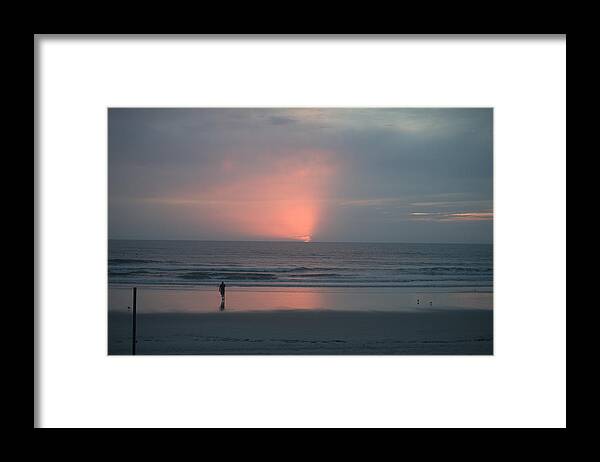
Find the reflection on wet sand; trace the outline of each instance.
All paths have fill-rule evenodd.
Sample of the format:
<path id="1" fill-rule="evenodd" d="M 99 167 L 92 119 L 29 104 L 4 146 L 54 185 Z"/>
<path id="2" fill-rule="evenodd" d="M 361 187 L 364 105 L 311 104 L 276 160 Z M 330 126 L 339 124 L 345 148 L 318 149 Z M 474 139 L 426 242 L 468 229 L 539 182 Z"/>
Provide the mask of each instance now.
<path id="1" fill-rule="evenodd" d="M 252 311 L 299 310 L 385 311 L 396 311 L 420 309 L 462 308 L 493 309 L 493 292 L 442 292 L 402 290 L 395 288 L 331 288 L 232 288 L 227 295 L 227 312 Z M 191 313 L 214 312 L 215 302 L 219 300 L 218 311 L 225 311 L 225 299 L 215 297 L 214 289 L 186 289 L 138 287 L 138 313 Z M 131 302 L 131 288 L 109 288 L 109 311 L 126 311 Z"/>

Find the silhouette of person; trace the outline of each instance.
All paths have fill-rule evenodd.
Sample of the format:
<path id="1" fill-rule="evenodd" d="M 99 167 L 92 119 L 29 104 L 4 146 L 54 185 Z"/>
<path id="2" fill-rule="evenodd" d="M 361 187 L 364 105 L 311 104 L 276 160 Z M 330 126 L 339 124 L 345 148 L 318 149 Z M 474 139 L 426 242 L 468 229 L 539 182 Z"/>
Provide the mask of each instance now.
<path id="1" fill-rule="evenodd" d="M 222 300 L 224 300 L 225 296 L 225 285 L 223 280 L 219 286 L 219 291 L 221 295 Z"/>
<path id="2" fill-rule="evenodd" d="M 224 311 L 225 307 L 225 286 L 224 282 L 220 282 L 222 283 L 219 286 L 219 291 L 221 295 L 221 302 L 220 306 L 219 311 Z"/>

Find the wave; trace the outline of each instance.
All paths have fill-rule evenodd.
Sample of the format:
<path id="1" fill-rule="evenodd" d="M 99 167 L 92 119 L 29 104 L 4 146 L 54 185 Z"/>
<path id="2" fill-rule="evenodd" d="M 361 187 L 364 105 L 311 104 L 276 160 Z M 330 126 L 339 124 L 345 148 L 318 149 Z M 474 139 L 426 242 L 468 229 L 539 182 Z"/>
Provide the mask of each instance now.
<path id="1" fill-rule="evenodd" d="M 117 258 L 113 258 L 108 260 L 108 263 L 111 264 L 117 265 L 122 264 L 126 264 L 147 263 L 164 263 L 166 262 L 156 260 L 142 259 L 137 259 Z"/>
<path id="2" fill-rule="evenodd" d="M 423 286 L 427 287 L 460 286 L 491 286 L 493 282 L 493 260 L 492 247 L 439 245 L 367 244 L 324 244 L 304 246 L 293 244 L 171 242 L 140 242 L 121 248 L 118 243 L 109 244 L 108 275 L 110 284 L 123 284 L 175 286 L 207 286 L 224 281 L 230 286 L 262 286 L 317 287 L 341 286 L 382 287 Z"/>
<path id="3" fill-rule="evenodd" d="M 324 277 L 312 277 L 300 276 L 280 277 L 271 273 L 239 273 L 225 274 L 202 272 L 190 272 L 167 277 L 163 275 L 151 275 L 141 272 L 126 272 L 122 273 L 109 273 L 109 279 L 110 283 L 123 283 L 134 282 L 138 284 L 181 285 L 212 285 L 217 284 L 221 281 L 225 281 L 231 286 L 264 285 L 273 285 L 307 287 L 332 286 L 342 285 L 353 286 L 371 286 L 375 287 L 394 286 L 422 286 L 437 287 L 463 285 L 491 285 L 493 281 L 487 277 L 467 277 L 438 279 L 426 278 L 369 277 L 359 276 L 351 277 L 339 275 Z"/>
<path id="4" fill-rule="evenodd" d="M 454 289 L 467 288 L 490 289 L 494 286 L 491 281 L 484 281 L 478 282 L 470 281 L 463 281 L 453 284 L 446 281 L 437 281 L 433 283 L 401 283 L 397 282 L 393 283 L 369 282 L 314 282 L 303 284 L 290 282 L 268 281 L 255 281 L 239 281 L 235 283 L 228 283 L 228 287 L 241 287 L 246 288 L 257 287 L 272 288 L 270 287 L 303 288 L 412 288 L 450 288 Z M 213 279 L 212 281 L 195 281 L 188 283 L 184 282 L 136 281 L 136 285 L 144 285 L 152 287 L 175 288 L 214 287 L 219 283 Z M 110 281 L 110 285 L 117 287 L 122 286 L 130 287 L 131 281 L 121 280 Z"/>
<path id="5" fill-rule="evenodd" d="M 177 276 L 182 279 L 201 280 L 261 280 L 270 279 L 274 280 L 278 278 L 275 274 L 267 273 L 247 272 L 241 273 L 225 273 L 203 272 L 190 272 L 188 273 L 181 274 Z"/>
<path id="6" fill-rule="evenodd" d="M 153 271 L 146 269 L 109 269 L 108 273 L 110 282 L 122 282 L 133 281 L 144 284 L 158 284 L 180 283 L 207 285 L 226 280 L 230 285 L 245 284 L 251 282 L 258 283 L 266 282 L 285 285 L 317 286 L 321 284 L 351 284 L 402 285 L 425 284 L 433 286 L 444 283 L 457 284 L 488 282 L 492 281 L 492 273 L 484 271 L 457 271 L 447 268 L 435 270 L 425 268 L 420 271 L 400 272 L 378 270 L 373 271 L 331 272 L 291 272 L 287 271 L 275 272 L 258 269 L 243 271 L 229 269 L 220 271 L 206 270 L 201 271 L 174 269 L 166 271 Z"/>
<path id="7" fill-rule="evenodd" d="M 492 273 L 492 268 L 486 267 L 482 268 L 465 266 L 457 266 L 447 267 L 442 266 L 438 267 L 409 268 L 399 268 L 395 271 L 401 273 L 419 274 L 428 275 L 449 274 L 447 273 L 456 274 L 464 274 L 466 275 L 476 273 Z"/>
<path id="8" fill-rule="evenodd" d="M 142 274 L 149 274 L 156 275 L 156 273 L 152 271 L 144 270 L 123 270 L 119 271 L 109 270 L 108 273 L 109 276 L 124 276 Z"/>
<path id="9" fill-rule="evenodd" d="M 155 263 L 162 264 L 162 266 L 154 266 L 150 267 L 144 266 L 144 270 L 150 270 L 166 272 L 194 271 L 201 272 L 207 271 L 228 273 L 232 272 L 237 273 L 241 272 L 248 273 L 287 273 L 304 272 L 311 273 L 320 271 L 324 272 L 338 270 L 353 270 L 353 268 L 343 267 L 330 267 L 316 266 L 312 267 L 304 266 L 290 266 L 282 267 L 278 266 L 270 267 L 246 266 L 233 264 L 227 267 L 219 266 L 191 264 L 183 262 L 163 261 L 144 259 L 126 259 L 116 258 L 108 260 L 109 266 L 129 265 L 133 265 L 137 263 L 144 264 Z"/>
<path id="10" fill-rule="evenodd" d="M 291 274 L 287 276 L 290 278 L 336 278 L 343 277 L 345 276 L 341 274 L 331 273 L 309 273 L 307 274 Z"/>
<path id="11" fill-rule="evenodd" d="M 226 274 L 242 274 L 246 273 L 259 274 L 273 273 L 293 276 L 316 277 L 325 277 L 342 275 L 338 272 L 346 274 L 387 273 L 415 274 L 426 275 L 451 274 L 491 274 L 494 269 L 487 267 L 459 266 L 447 267 L 442 266 L 436 267 L 404 267 L 398 268 L 372 267 L 307 267 L 303 266 L 295 267 L 233 267 L 220 267 L 188 265 L 184 266 L 167 266 L 143 267 L 143 271 L 166 272 L 171 272 L 175 273 L 184 272 Z M 120 259 L 118 264 L 128 263 L 134 260 Z M 156 262 L 151 260 L 136 260 L 136 262 L 149 263 Z M 112 271 L 119 271 L 117 268 Z"/>

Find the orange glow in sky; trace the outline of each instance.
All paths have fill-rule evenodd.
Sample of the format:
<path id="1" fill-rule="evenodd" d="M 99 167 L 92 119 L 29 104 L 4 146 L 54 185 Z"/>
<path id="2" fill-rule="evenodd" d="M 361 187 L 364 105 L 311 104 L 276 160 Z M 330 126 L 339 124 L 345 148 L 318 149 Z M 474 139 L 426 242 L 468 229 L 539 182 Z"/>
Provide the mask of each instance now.
<path id="1" fill-rule="evenodd" d="M 225 158 L 218 173 L 220 180 L 218 185 L 203 191 L 201 187 L 199 192 L 186 191 L 182 202 L 187 201 L 199 207 L 198 220 L 205 222 L 209 219 L 217 229 L 224 229 L 255 239 L 294 240 L 310 242 L 325 212 L 324 205 L 326 196 L 334 179 L 336 169 L 333 152 L 309 150 L 296 152 L 274 157 L 267 163 L 260 163 L 259 167 Z"/>

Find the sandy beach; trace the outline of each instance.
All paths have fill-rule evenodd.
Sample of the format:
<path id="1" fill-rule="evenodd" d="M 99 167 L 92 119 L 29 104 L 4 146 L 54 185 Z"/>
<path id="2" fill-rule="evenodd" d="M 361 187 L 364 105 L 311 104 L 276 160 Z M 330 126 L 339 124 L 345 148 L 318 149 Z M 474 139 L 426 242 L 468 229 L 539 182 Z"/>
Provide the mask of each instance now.
<path id="1" fill-rule="evenodd" d="M 208 306 L 210 311 L 201 309 L 203 299 L 215 302 L 216 298 L 212 291 L 147 290 L 142 294 L 137 319 L 137 355 L 216 354 L 251 355 L 258 354 L 302 354 L 335 355 L 342 354 L 379 355 L 394 354 L 417 355 L 493 355 L 493 313 L 491 309 L 492 294 L 458 294 L 436 293 L 436 306 L 429 306 L 426 300 L 433 299 L 432 294 L 399 293 L 391 290 L 376 297 L 369 291 L 351 290 L 321 291 L 307 290 L 270 291 L 250 290 L 233 292 L 228 296 L 232 305 L 231 310 L 220 311 L 212 304 Z M 108 353 L 112 355 L 131 355 L 131 313 L 126 310 L 112 309 L 109 313 Z M 469 308 L 452 306 L 451 299 L 468 300 L 465 295 L 478 295 L 470 300 L 479 300 L 479 306 Z M 118 309 L 130 291 L 117 288 L 111 299 Z M 290 304 L 290 300 L 296 300 L 299 305 L 294 308 L 276 308 L 281 305 Z M 337 305 L 354 307 L 354 309 L 335 309 Z M 316 301 L 331 305 L 332 309 L 323 307 Z M 263 300 L 263 310 L 254 308 Z M 347 304 L 348 299 L 356 300 L 356 304 Z M 248 300 L 246 307 L 238 300 Z M 196 300 L 196 305 L 190 306 L 190 300 Z M 172 300 L 172 305 L 165 304 L 165 300 Z M 419 298 L 419 306 L 413 301 Z M 371 303 L 371 308 L 366 304 L 368 299 Z"/>

